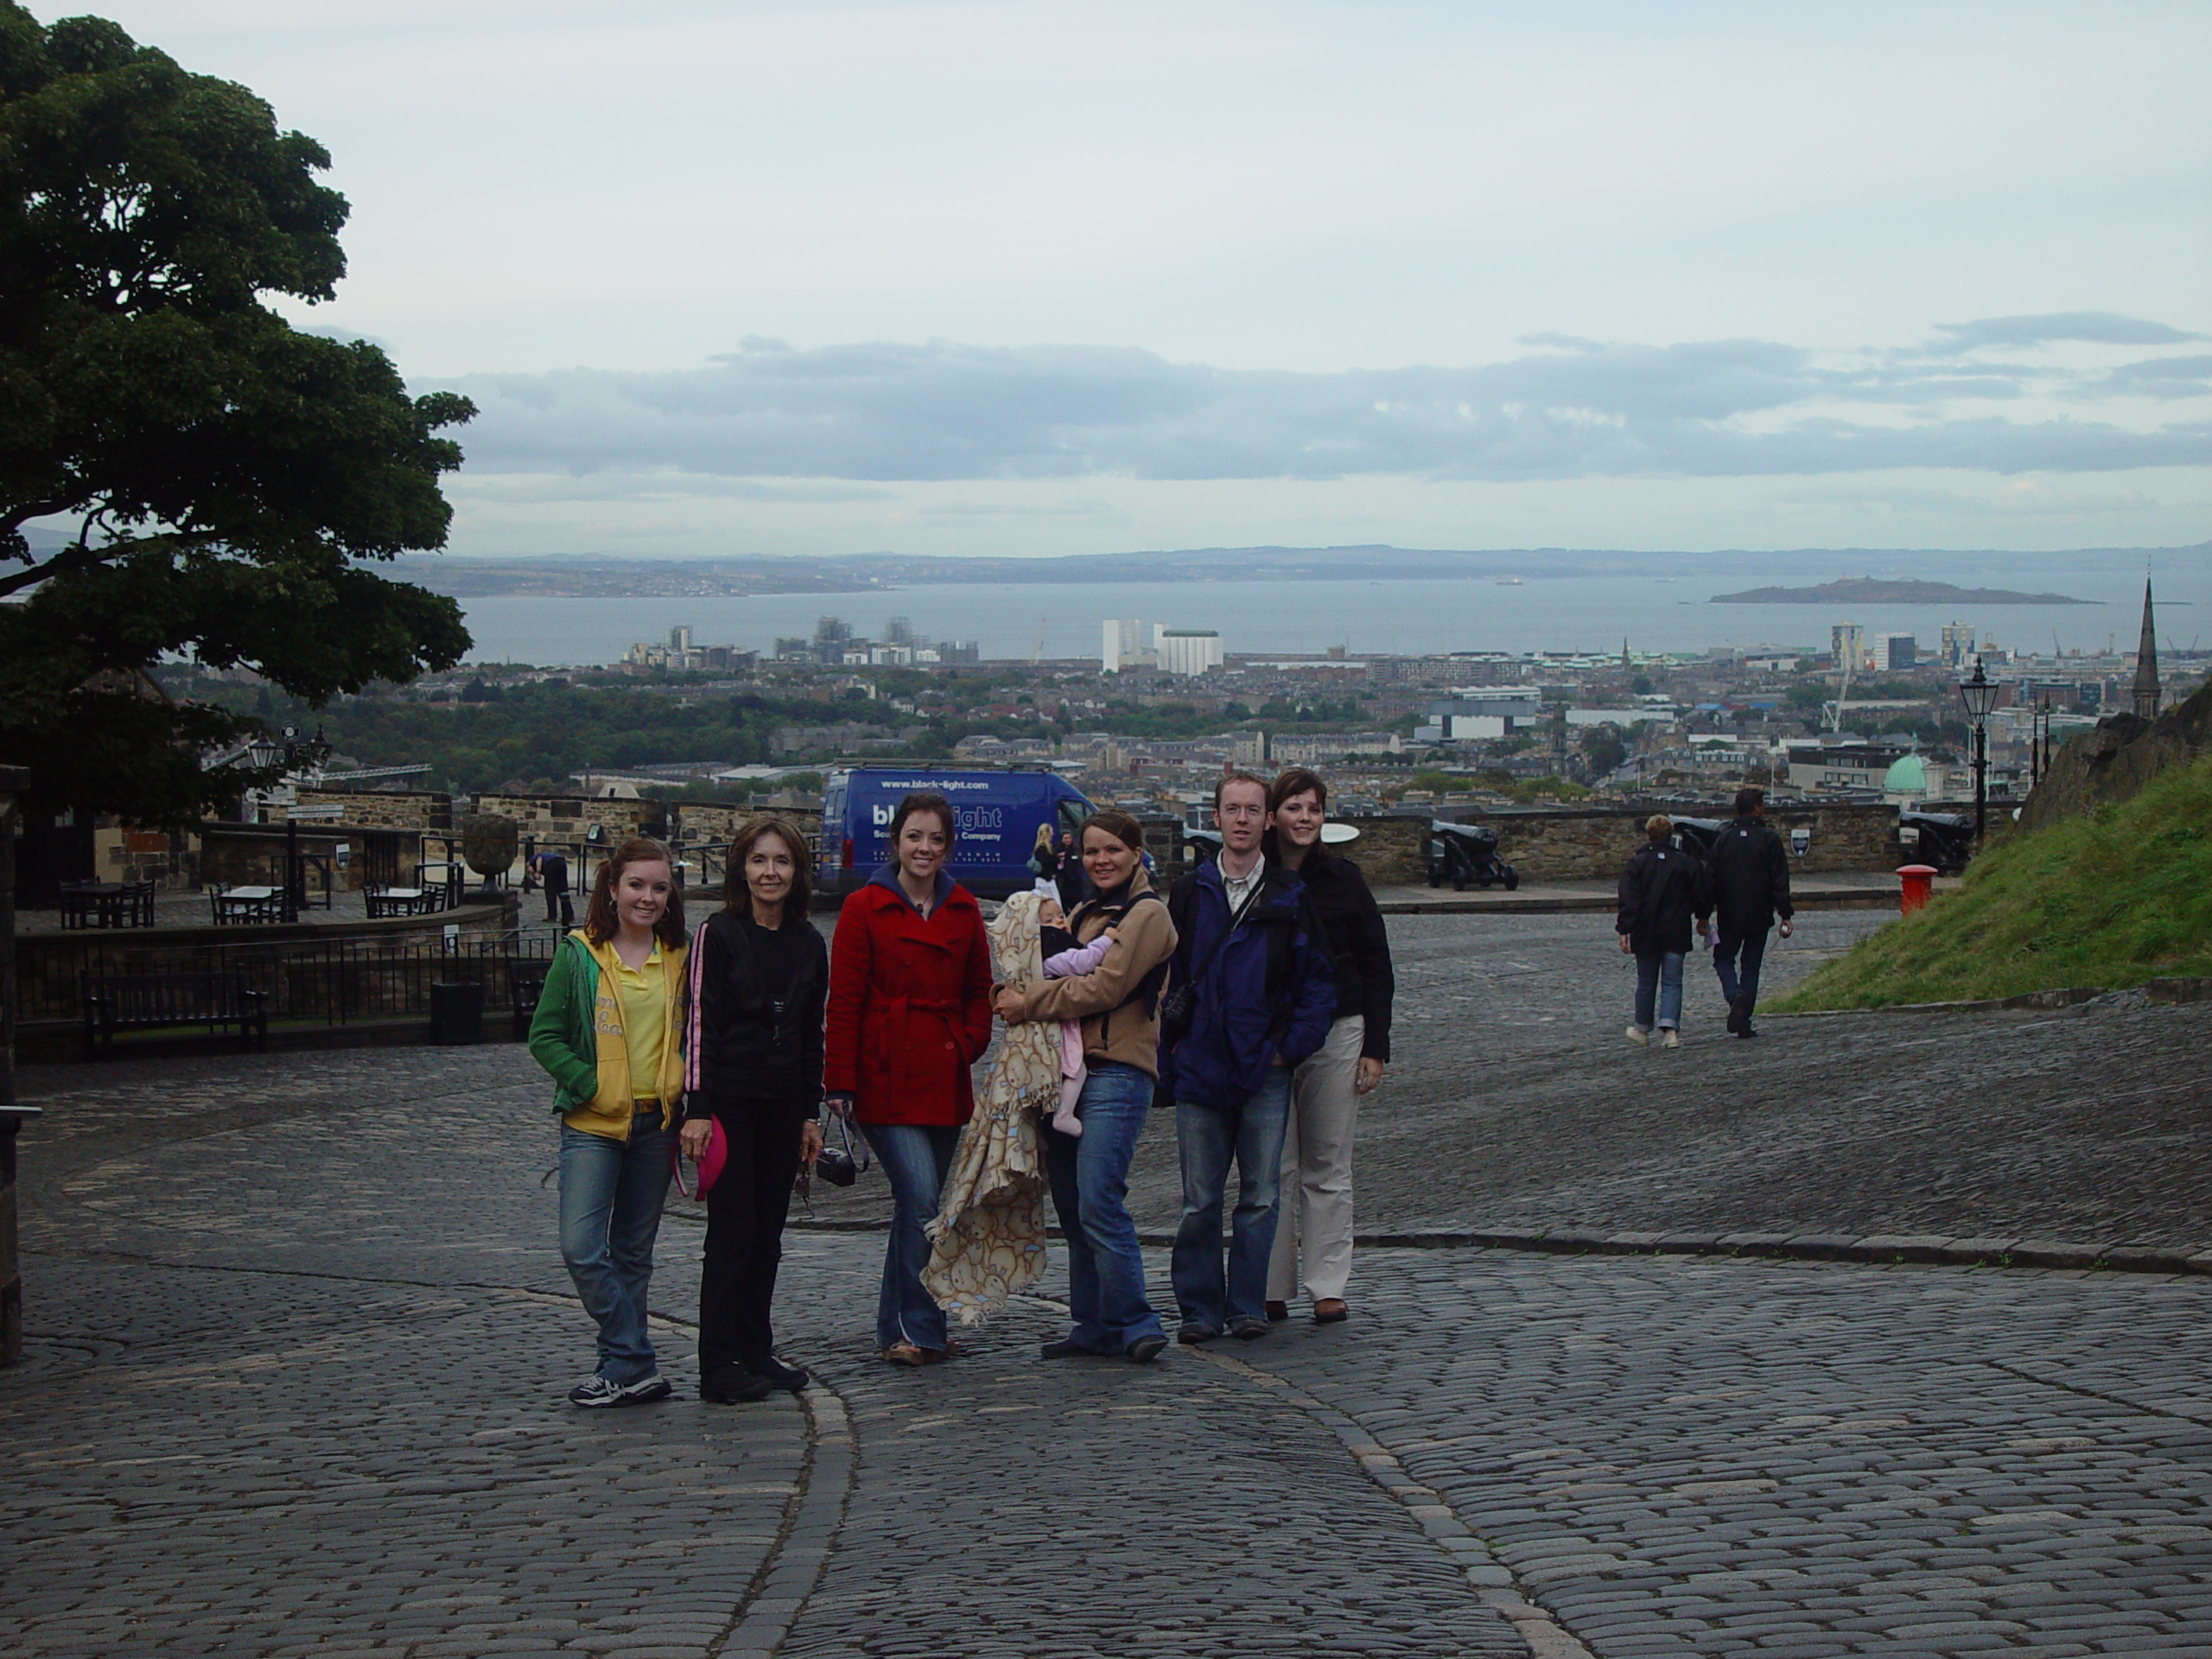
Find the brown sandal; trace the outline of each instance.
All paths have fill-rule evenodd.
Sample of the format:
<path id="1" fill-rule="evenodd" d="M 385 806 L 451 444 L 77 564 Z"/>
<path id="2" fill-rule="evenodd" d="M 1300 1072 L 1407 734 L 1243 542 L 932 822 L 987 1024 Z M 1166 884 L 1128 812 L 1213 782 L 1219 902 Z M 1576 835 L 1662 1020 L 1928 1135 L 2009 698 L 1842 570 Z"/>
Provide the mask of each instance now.
<path id="1" fill-rule="evenodd" d="M 1321 1325 L 1346 1321 L 1349 1316 L 1348 1306 L 1342 1298 L 1325 1298 L 1315 1302 L 1313 1316 L 1313 1324 Z"/>
<path id="2" fill-rule="evenodd" d="M 931 1363 L 927 1351 L 910 1342 L 899 1342 L 886 1347 L 882 1351 L 882 1357 L 892 1365 L 910 1368 L 918 1368 Z"/>

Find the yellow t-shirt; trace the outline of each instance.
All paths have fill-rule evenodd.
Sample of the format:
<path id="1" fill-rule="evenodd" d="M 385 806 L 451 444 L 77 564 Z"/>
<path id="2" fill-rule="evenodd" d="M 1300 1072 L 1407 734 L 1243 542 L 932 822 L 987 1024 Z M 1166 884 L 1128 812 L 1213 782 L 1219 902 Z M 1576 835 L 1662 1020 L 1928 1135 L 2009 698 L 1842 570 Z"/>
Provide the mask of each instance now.
<path id="1" fill-rule="evenodd" d="M 632 969 L 616 957 L 615 993 L 619 1001 L 628 1055 L 632 1101 L 655 1100 L 658 1097 L 660 1062 L 665 1037 L 666 968 L 661 943 L 657 939 L 642 968 Z"/>

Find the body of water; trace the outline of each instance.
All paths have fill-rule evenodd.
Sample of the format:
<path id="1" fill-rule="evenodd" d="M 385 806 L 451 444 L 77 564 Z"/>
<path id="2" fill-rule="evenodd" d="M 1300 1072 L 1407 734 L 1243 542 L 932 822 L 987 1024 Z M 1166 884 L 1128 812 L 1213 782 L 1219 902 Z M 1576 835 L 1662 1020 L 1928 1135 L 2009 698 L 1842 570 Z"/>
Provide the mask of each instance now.
<path id="1" fill-rule="evenodd" d="M 1617 652 L 1625 639 L 1635 650 L 1698 652 L 1718 645 L 1827 648 L 1834 624 L 1857 621 L 1872 633 L 1909 632 L 1929 651 L 1947 623 L 1960 620 L 2008 651 L 2048 652 L 2055 637 L 2066 649 L 2132 648 L 2139 626 L 2140 566 L 2011 580 L 1992 570 L 1913 573 L 1966 586 L 2012 586 L 2103 601 L 2082 606 L 1713 605 L 1710 597 L 1770 582 L 1813 585 L 1841 573 L 1776 570 L 1752 582 L 1736 574 L 1720 576 L 1542 578 L 1509 587 L 1488 580 L 1320 581 L 1270 582 L 948 585 L 836 594 L 595 599 L 499 596 L 463 600 L 475 659 L 569 666 L 613 663 L 637 640 L 666 641 L 671 626 L 689 625 L 695 642 L 770 652 L 778 636 L 812 635 L 818 615 L 837 614 L 861 637 L 880 639 L 893 616 L 928 639 L 976 639 L 986 658 L 1027 658 L 1040 645 L 1045 658 L 1098 658 L 1103 619 L 1132 616 L 1179 628 L 1217 629 L 1228 652 L 1314 653 L 1341 645 L 1352 655 L 1463 651 Z M 2162 643 L 2185 648 L 2212 630 L 2212 569 L 2159 572 Z"/>

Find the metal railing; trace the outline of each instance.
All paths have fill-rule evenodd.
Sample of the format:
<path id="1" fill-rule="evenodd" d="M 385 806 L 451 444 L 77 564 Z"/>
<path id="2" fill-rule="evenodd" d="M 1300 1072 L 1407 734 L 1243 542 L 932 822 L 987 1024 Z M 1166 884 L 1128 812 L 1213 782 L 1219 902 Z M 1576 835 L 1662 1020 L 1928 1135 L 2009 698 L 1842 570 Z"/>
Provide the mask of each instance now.
<path id="1" fill-rule="evenodd" d="M 510 962 L 550 958 L 556 940 L 518 931 L 452 940 L 424 935 L 394 940 L 339 937 L 277 942 L 133 944 L 125 936 L 72 935 L 41 938 L 31 950 L 19 948 L 16 1016 L 21 1026 L 80 1020 L 86 981 L 117 975 L 239 970 L 248 988 L 266 994 L 270 1023 L 329 1026 L 429 1016 L 433 983 L 463 982 L 482 986 L 486 1009 L 505 1007 L 510 996 Z"/>

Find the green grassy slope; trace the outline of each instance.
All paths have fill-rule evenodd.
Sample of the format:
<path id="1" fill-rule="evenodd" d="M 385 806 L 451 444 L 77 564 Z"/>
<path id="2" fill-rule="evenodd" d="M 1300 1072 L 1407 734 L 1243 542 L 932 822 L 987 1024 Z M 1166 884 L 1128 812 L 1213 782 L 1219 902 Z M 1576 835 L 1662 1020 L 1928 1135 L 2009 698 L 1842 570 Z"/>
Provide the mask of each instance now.
<path id="1" fill-rule="evenodd" d="M 2065 987 L 2124 988 L 2158 976 L 2212 975 L 2212 756 L 2188 766 L 2172 768 L 2131 800 L 2003 841 L 1971 866 L 1960 888 L 1938 896 L 1923 911 L 1883 929 L 1813 974 L 1774 1007 L 1779 1012 L 2000 997 Z"/>

